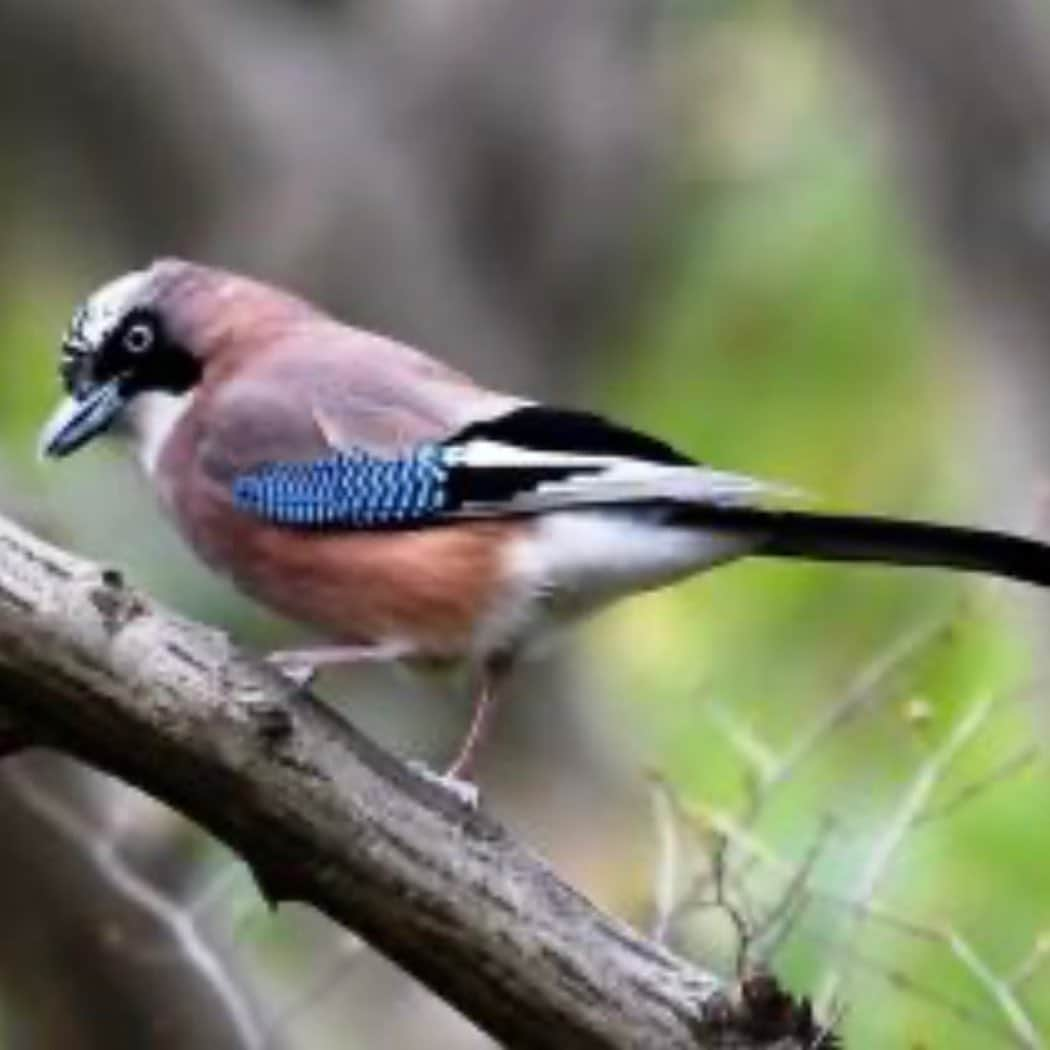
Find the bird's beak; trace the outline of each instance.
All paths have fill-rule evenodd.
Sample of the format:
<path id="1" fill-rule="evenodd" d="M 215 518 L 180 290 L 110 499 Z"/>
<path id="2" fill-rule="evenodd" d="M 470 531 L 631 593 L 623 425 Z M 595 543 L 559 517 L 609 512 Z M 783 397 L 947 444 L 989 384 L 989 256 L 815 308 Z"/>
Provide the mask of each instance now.
<path id="1" fill-rule="evenodd" d="M 39 450 L 41 457 L 63 457 L 77 450 L 108 428 L 119 414 L 127 399 L 121 390 L 120 378 L 115 378 L 96 386 L 81 396 L 68 396 L 54 413 L 41 432 Z"/>

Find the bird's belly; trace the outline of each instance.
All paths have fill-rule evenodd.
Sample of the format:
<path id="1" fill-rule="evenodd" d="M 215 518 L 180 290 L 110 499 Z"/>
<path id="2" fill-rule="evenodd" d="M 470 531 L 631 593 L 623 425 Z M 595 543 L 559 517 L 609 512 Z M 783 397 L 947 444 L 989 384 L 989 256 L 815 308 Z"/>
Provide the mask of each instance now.
<path id="1" fill-rule="evenodd" d="M 502 575 L 503 547 L 521 526 L 511 522 L 478 522 L 393 532 L 297 530 L 273 526 L 244 515 L 222 500 L 198 501 L 193 515 L 177 515 L 185 537 L 207 563 L 232 579 L 243 592 L 292 620 L 308 625 L 343 643 L 366 645 L 396 642 L 423 660 L 459 660 L 474 653 L 479 626 L 496 603 Z"/>
<path id="2" fill-rule="evenodd" d="M 483 648 L 520 650 L 624 596 L 665 585 L 693 573 L 743 555 L 755 545 L 753 539 L 731 534 L 662 524 L 658 515 L 633 514 L 623 510 L 594 509 L 559 512 L 535 519 L 505 549 L 504 582 L 500 599 L 478 630 Z"/>

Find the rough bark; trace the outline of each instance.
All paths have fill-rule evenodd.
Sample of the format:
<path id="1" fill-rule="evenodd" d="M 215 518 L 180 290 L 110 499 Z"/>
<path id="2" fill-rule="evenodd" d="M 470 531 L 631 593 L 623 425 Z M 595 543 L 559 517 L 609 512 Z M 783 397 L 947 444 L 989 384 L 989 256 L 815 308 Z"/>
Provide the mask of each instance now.
<path id="1" fill-rule="evenodd" d="M 358 933 L 510 1048 L 606 1049 L 799 1046 L 816 1034 L 806 1011 L 775 995 L 728 994 L 716 978 L 641 938 L 623 923 L 600 913 L 485 814 L 469 808 L 383 752 L 315 700 L 235 651 L 221 633 L 176 618 L 127 586 L 122 577 L 47 545 L 0 519 L 0 704 L 25 739 L 67 752 L 144 789 L 208 828 L 246 858 L 270 901 L 304 900 Z"/>

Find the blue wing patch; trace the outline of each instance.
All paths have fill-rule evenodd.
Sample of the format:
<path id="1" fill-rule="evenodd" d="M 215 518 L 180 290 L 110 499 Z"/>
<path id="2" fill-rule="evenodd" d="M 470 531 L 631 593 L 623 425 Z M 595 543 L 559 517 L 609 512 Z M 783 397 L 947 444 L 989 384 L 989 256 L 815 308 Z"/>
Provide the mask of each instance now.
<path id="1" fill-rule="evenodd" d="M 300 527 L 386 527 L 411 524 L 433 518 L 447 508 L 450 467 L 445 449 L 436 444 L 425 444 L 398 458 L 386 459 L 357 450 L 310 461 L 266 464 L 234 480 L 232 497 L 237 507 L 275 524 Z"/>

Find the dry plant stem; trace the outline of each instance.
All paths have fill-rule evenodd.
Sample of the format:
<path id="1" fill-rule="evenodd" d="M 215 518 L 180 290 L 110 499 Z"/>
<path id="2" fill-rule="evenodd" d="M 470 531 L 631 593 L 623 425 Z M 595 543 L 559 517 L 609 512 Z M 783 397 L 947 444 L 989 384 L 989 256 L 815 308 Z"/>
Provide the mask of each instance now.
<path id="1" fill-rule="evenodd" d="M 967 1003 L 950 998 L 938 989 L 921 985 L 901 969 L 866 956 L 853 943 L 844 947 L 840 940 L 815 931 L 808 933 L 809 938 L 820 945 L 830 958 L 836 953 L 851 967 L 864 968 L 880 975 L 895 988 L 905 990 L 968 1024 L 974 1024 L 1005 1041 L 1024 1048 L 1041 1047 L 1042 1043 L 1032 1041 L 1033 1025 L 1015 993 L 1040 967 L 1042 958 L 1050 957 L 1050 941 L 1037 940 L 1029 953 L 1010 976 L 998 978 L 965 940 L 954 930 L 925 923 L 889 911 L 874 896 L 866 902 L 847 897 L 809 882 L 806 866 L 808 858 L 799 866 L 780 856 L 751 835 L 749 830 L 715 811 L 706 811 L 704 820 L 716 826 L 740 852 L 790 880 L 802 900 L 798 908 L 812 900 L 845 912 L 854 923 L 873 923 L 917 941 L 943 945 L 977 982 L 1008 1023 L 1009 1031 L 1002 1028 L 993 1016 L 982 1012 Z M 769 959 L 768 950 L 762 956 Z"/>
<path id="2" fill-rule="evenodd" d="M 749 816 L 750 823 L 757 819 L 759 811 L 776 788 L 794 776 L 800 766 L 830 737 L 880 698 L 888 680 L 918 653 L 946 631 L 951 622 L 938 620 L 923 625 L 901 637 L 869 663 L 855 679 L 840 700 L 826 708 L 811 727 L 779 761 L 768 762 L 763 770 L 758 801 Z M 737 744 L 737 737 L 730 737 L 731 742 Z"/>
<path id="3" fill-rule="evenodd" d="M 677 801 L 670 788 L 658 775 L 654 774 L 649 777 L 649 790 L 657 841 L 657 865 L 654 874 L 654 915 L 650 930 L 651 939 L 665 945 L 673 933 L 673 924 L 678 912 L 678 885 L 682 869 L 680 824 Z"/>
<path id="4" fill-rule="evenodd" d="M 923 761 L 883 831 L 876 839 L 867 861 L 857 878 L 852 900 L 864 908 L 874 902 L 880 886 L 916 817 L 924 808 L 934 789 L 958 753 L 970 740 L 987 718 L 993 708 L 994 698 L 986 697 L 974 704 L 942 745 Z M 834 965 L 831 970 L 821 995 L 822 1003 L 830 1003 L 838 993 L 844 974 L 841 965 Z M 847 933 L 844 944 L 847 960 L 860 929 L 863 911 L 856 911 L 857 920 Z"/>
<path id="5" fill-rule="evenodd" d="M 239 657 L 220 634 L 177 619 L 128 589 L 120 577 L 45 544 L 0 519 L 0 702 L 38 743 L 65 751 L 122 778 L 181 810 L 233 847 L 248 863 L 271 901 L 301 900 L 312 904 L 380 950 L 510 1048 L 605 1050 L 762 1046 L 735 1030 L 717 979 L 638 936 L 624 924 L 601 914 L 484 814 L 466 808 L 361 737 L 311 697 L 300 694 L 273 672 Z"/>
<path id="6" fill-rule="evenodd" d="M 929 807 L 917 815 L 913 823 L 916 829 L 924 827 L 952 816 L 965 806 L 994 788 L 1011 780 L 1021 773 L 1036 765 L 1046 757 L 1043 748 L 1037 745 L 1026 745 L 1009 758 L 998 764 L 986 774 L 970 782 L 942 803 Z"/>
<path id="7" fill-rule="evenodd" d="M 1050 959 L 1050 934 L 1043 932 L 1037 936 L 1029 952 L 1010 975 L 1006 983 L 1012 988 L 1019 989 L 1039 975 Z"/>

